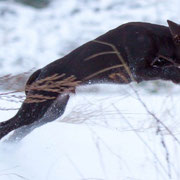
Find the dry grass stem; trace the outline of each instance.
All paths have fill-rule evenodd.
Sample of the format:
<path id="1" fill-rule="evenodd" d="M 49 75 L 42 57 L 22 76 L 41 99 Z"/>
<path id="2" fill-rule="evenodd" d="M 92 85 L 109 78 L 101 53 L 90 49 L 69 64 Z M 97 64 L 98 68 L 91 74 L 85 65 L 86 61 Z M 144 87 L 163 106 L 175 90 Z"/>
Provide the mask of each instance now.
<path id="1" fill-rule="evenodd" d="M 75 87 L 80 84 L 81 81 L 76 80 L 76 76 L 72 75 L 69 77 L 65 77 L 66 74 L 60 74 L 62 75 L 55 74 L 53 75 L 48 77 L 35 81 L 32 85 L 26 86 L 26 91 L 31 91 L 29 92 L 36 91 L 42 91 L 47 92 L 60 93 L 58 94 L 73 92 Z M 54 99 L 57 97 L 55 96 L 51 96 L 43 95 L 39 93 L 28 93 L 27 97 L 25 101 L 27 103 L 34 103 L 43 102 L 47 100 Z"/>
<path id="2" fill-rule="evenodd" d="M 97 71 L 97 72 L 92 74 L 88 76 L 83 79 L 85 81 L 90 79 L 98 75 L 107 71 L 121 67 L 123 67 L 123 65 L 121 64 L 119 65 L 115 65 L 107 68 L 101 69 L 103 70 Z"/>
<path id="3" fill-rule="evenodd" d="M 125 69 L 132 81 L 135 81 L 134 77 L 133 77 L 131 72 L 123 57 L 122 57 L 120 53 L 116 47 L 115 45 L 114 47 L 114 45 L 110 43 L 104 42 L 98 40 L 94 40 L 92 41 L 98 43 L 103 44 L 109 46 L 113 49 L 117 56 L 120 61 L 124 67 Z"/>
<path id="4" fill-rule="evenodd" d="M 117 72 L 119 73 L 113 73 L 109 75 L 109 78 L 114 79 L 112 80 L 118 81 L 119 77 L 121 79 L 126 83 L 128 83 L 129 82 L 127 78 L 127 77 L 124 76 L 123 73 Z"/>
<path id="5" fill-rule="evenodd" d="M 114 51 L 108 51 L 106 52 L 101 52 L 93 55 L 86 58 L 85 61 L 87 61 L 96 57 L 103 55 L 116 54 L 116 52 Z"/>
<path id="6" fill-rule="evenodd" d="M 20 91 L 20 92 L 24 91 L 24 87 L 26 82 L 28 78 L 32 72 L 32 70 L 25 72 L 14 75 L 10 74 L 0 77 L 0 89 L 7 90 L 11 90 Z"/>

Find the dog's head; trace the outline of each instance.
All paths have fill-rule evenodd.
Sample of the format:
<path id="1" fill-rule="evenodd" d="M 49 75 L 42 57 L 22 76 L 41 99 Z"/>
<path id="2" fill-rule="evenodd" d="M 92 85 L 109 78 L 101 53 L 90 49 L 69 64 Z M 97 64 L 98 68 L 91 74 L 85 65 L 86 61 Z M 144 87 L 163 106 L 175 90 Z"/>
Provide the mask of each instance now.
<path id="1" fill-rule="evenodd" d="M 175 83 L 180 83 L 180 25 L 176 23 L 169 20 L 167 20 L 169 26 L 169 30 L 172 37 L 172 40 L 170 44 L 169 44 L 171 51 L 170 56 L 168 56 L 168 52 L 166 52 L 164 52 L 164 56 L 163 54 L 159 54 L 154 60 L 151 64 L 155 69 L 156 67 L 160 69 L 161 73 L 159 72 L 160 77 L 161 77 L 160 79 L 168 80 L 172 80 Z M 165 50 L 168 51 L 168 48 Z M 173 50 L 173 55 L 172 53 Z M 167 57 L 166 54 L 166 53 L 167 53 Z"/>

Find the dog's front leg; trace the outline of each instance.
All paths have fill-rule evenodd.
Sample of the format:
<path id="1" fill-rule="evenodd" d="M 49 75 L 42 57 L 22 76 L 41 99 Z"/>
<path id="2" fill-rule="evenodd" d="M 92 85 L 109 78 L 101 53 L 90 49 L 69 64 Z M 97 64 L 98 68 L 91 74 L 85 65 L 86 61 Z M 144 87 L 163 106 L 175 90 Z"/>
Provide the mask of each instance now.
<path id="1" fill-rule="evenodd" d="M 135 69 L 134 73 L 137 81 L 140 82 L 146 80 L 144 81 L 151 80 L 170 80 L 174 82 L 175 83 L 180 83 L 180 68 L 179 68 L 175 66 L 165 66 L 159 67 L 148 65 L 150 66 L 141 66 Z"/>
<path id="2" fill-rule="evenodd" d="M 170 67 L 166 67 L 162 68 L 162 70 L 161 79 L 166 80 L 170 80 L 175 83 L 180 83 L 180 69 L 179 67 L 171 66 Z"/>

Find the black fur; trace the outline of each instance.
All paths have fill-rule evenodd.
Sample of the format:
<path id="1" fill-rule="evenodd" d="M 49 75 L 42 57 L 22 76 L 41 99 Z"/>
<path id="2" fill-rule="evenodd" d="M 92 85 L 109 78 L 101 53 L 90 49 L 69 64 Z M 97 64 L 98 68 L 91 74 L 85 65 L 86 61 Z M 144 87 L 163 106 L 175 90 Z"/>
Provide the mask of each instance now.
<path id="1" fill-rule="evenodd" d="M 124 24 L 85 44 L 76 49 L 64 57 L 53 62 L 32 74 L 27 83 L 27 87 L 32 85 L 33 83 L 56 74 L 60 75 L 65 74 L 64 78 L 74 75 L 77 81 L 80 81 L 78 85 L 88 84 L 89 80 L 92 83 L 104 83 L 108 82 L 113 83 L 130 83 L 131 81 L 135 81 L 139 82 L 143 81 L 160 79 L 165 80 L 170 80 L 176 83 L 180 83 L 180 70 L 179 66 L 180 62 L 180 27 L 178 24 L 168 21 L 169 27 L 149 23 L 135 22 Z M 38 94 L 55 98 L 41 102 L 28 103 L 24 102 L 15 116 L 10 120 L 0 123 L 0 139 L 13 130 L 20 128 L 19 131 L 15 131 L 14 135 L 11 139 L 15 140 L 15 137 L 22 138 L 36 126 L 39 126 L 47 122 L 52 121 L 63 114 L 64 111 L 69 98 L 69 90 L 64 93 L 40 91 L 36 90 L 28 90 L 28 87 L 26 90 L 27 99 L 29 95 Z M 26 132 L 22 135 L 22 130 Z"/>

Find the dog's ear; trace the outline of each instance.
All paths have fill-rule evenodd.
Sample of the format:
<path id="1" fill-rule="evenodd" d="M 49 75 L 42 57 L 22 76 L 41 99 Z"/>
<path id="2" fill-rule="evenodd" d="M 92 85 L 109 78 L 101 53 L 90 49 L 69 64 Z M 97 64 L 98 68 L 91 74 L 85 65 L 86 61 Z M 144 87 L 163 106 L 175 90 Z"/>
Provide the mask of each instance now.
<path id="1" fill-rule="evenodd" d="M 167 20 L 167 22 L 169 26 L 170 31 L 172 35 L 173 39 L 175 43 L 175 44 L 180 45 L 180 25 L 176 24 L 176 23 L 169 20 Z"/>

